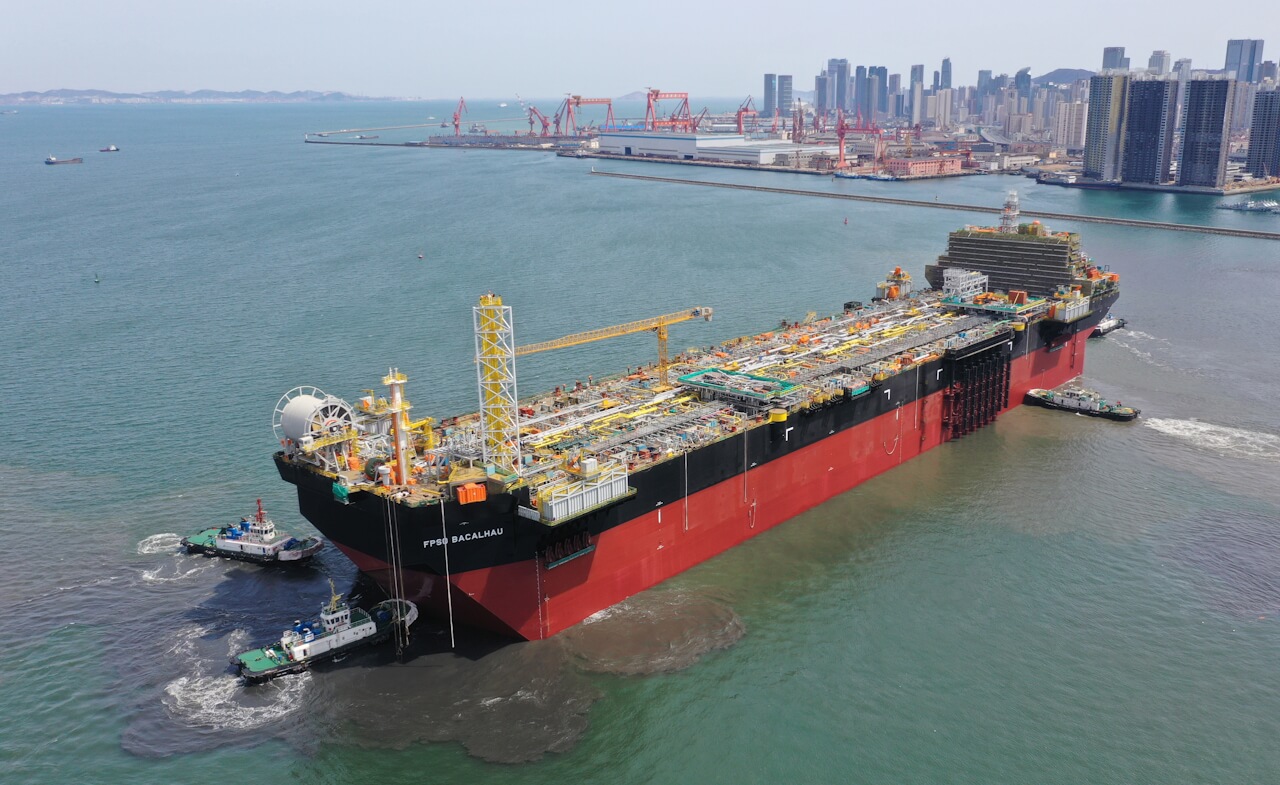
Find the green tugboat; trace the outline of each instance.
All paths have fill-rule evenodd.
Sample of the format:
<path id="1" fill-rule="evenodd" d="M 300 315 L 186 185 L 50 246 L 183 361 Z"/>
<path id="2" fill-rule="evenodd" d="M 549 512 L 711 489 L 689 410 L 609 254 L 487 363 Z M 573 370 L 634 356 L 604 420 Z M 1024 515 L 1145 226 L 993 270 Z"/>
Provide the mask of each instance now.
<path id="1" fill-rule="evenodd" d="M 267 517 L 259 498 L 256 513 L 250 518 L 242 518 L 238 524 L 209 528 L 183 538 L 182 543 L 190 553 L 199 553 L 261 563 L 281 563 L 303 562 L 309 559 L 322 549 L 324 543 L 320 538 L 312 537 L 298 539 L 276 530 L 274 523 Z"/>
<path id="2" fill-rule="evenodd" d="M 379 603 L 370 611 L 350 607 L 346 600 L 335 591 L 330 580 L 331 600 L 321 607 L 318 621 L 296 620 L 275 643 L 239 654 L 231 660 L 241 676 L 250 684 L 260 683 L 283 675 L 305 671 L 314 663 L 326 661 L 359 647 L 385 641 L 397 624 L 407 629 L 419 617 L 416 605 L 404 600 L 389 599 Z"/>
<path id="3" fill-rule="evenodd" d="M 1088 390 L 1070 389 L 1059 392 L 1036 388 L 1027 392 L 1025 402 L 1029 404 L 1086 415 L 1121 421 L 1132 421 L 1140 414 L 1140 410 L 1124 406 L 1118 402 L 1112 403 L 1102 398 L 1098 393 Z"/>

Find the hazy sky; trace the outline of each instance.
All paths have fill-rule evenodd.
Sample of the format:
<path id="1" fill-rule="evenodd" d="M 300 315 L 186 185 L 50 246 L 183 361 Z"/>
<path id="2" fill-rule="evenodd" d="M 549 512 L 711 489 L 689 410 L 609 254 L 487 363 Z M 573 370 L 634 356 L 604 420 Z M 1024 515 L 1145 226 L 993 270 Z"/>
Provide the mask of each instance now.
<path id="1" fill-rule="evenodd" d="M 1266 59 L 1280 56 L 1280 0 L 1245 0 L 1216 4 L 1187 0 L 1147 3 L 1089 0 L 1058 3 L 968 3 L 916 0 L 878 4 L 862 2 L 726 2 L 722 0 L 646 0 L 631 2 L 456 0 L 404 3 L 389 0 L 167 0 L 49 0 L 5 3 L 5 40 L 0 49 L 0 93 L 65 87 L 133 91 L 164 89 L 319 89 L 370 95 L 437 97 L 550 97 L 567 93 L 612 97 L 649 86 L 707 96 L 759 94 L 764 71 L 794 74 L 797 89 L 812 89 L 812 78 L 829 57 L 847 57 L 852 64 L 883 64 L 893 73 L 907 73 L 911 63 L 925 63 L 927 82 L 943 56 L 952 57 L 955 84 L 973 84 L 980 67 L 1011 73 L 1028 65 L 1036 75 L 1057 67 L 1099 68 L 1103 46 L 1124 45 L 1135 66 L 1145 66 L 1152 49 L 1168 49 L 1174 58 L 1191 57 L 1195 67 L 1222 68 L 1227 38 L 1267 38 Z"/>

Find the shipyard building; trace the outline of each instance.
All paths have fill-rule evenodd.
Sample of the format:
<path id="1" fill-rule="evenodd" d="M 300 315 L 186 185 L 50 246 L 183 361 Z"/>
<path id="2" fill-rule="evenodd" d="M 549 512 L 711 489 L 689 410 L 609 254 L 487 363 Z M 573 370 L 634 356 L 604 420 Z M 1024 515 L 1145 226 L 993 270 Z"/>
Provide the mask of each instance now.
<path id="1" fill-rule="evenodd" d="M 662 132 L 606 132 L 599 135 L 599 152 L 615 155 L 760 165 L 789 166 L 807 168 L 813 164 L 815 158 L 834 158 L 837 150 L 831 145 L 807 145 L 775 140 L 752 141 L 740 134 L 681 134 Z"/>

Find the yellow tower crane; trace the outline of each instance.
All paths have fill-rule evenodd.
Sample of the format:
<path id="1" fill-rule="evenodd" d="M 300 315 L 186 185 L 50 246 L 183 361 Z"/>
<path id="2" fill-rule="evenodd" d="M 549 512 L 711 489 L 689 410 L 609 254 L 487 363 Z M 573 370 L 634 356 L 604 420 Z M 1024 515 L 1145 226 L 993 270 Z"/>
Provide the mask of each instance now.
<path id="1" fill-rule="evenodd" d="M 516 347 L 515 357 L 551 350 L 565 348 L 596 341 L 644 331 L 655 331 L 658 339 L 658 373 L 660 384 L 668 388 L 668 368 L 669 364 L 668 345 L 668 326 L 696 318 L 703 318 L 706 322 L 712 319 L 713 309 L 709 307 L 695 307 L 663 315 L 569 335 L 553 340 Z"/>

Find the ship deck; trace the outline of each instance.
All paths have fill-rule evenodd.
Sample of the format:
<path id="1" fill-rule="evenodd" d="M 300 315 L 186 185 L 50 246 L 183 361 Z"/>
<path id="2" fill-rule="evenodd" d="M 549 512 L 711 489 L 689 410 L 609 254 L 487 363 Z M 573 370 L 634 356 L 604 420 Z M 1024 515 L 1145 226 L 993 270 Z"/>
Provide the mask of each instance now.
<path id="1" fill-rule="evenodd" d="M 934 290 L 828 317 L 783 323 L 777 329 L 732 339 L 718 345 L 689 349 L 673 357 L 668 373 L 674 384 L 662 387 L 655 366 L 636 368 L 625 374 L 575 384 L 525 398 L 519 402 L 521 473 L 500 478 L 508 488 L 521 484 L 545 488 L 582 479 L 571 467 L 576 458 L 590 456 L 633 472 L 767 422 L 773 411 L 791 412 L 864 391 L 873 384 L 959 349 L 1045 318 L 1044 300 L 1033 300 L 1032 304 L 995 301 L 966 307 Z M 333 476 L 352 489 L 370 491 L 411 507 L 448 499 L 452 487 L 489 479 L 481 468 L 480 415 L 470 414 L 442 421 L 434 449 L 419 452 L 415 459 L 416 484 L 388 487 L 374 484 L 361 471 L 336 471 Z"/>
<path id="2" fill-rule="evenodd" d="M 237 660 L 242 663 L 245 669 L 253 673 L 260 673 L 272 670 L 288 662 L 284 652 L 278 643 L 273 645 L 252 650 L 238 655 Z"/>

